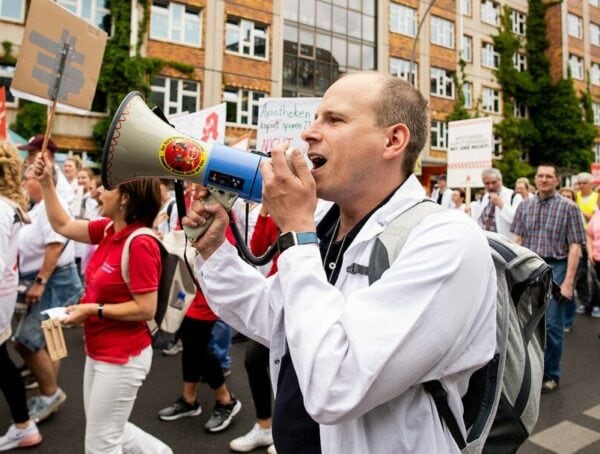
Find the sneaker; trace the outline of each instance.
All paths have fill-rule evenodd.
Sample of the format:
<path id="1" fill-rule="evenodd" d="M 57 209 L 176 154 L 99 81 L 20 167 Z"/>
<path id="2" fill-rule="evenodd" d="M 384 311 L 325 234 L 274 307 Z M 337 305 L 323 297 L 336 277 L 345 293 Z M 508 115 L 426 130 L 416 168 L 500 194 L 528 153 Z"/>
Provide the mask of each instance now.
<path id="1" fill-rule="evenodd" d="M 40 396 L 35 396 L 27 401 L 30 418 L 35 422 L 38 423 L 49 417 L 52 414 L 58 411 L 61 405 L 66 401 L 67 397 L 65 393 L 59 387 L 54 395 L 48 399 L 44 399 Z"/>
<path id="2" fill-rule="evenodd" d="M 39 387 L 39 384 L 36 379 L 34 375 L 30 373 L 31 374 L 28 374 L 23 377 L 23 381 L 25 389 L 30 390 L 35 389 Z"/>
<path id="3" fill-rule="evenodd" d="M 178 339 L 177 341 L 173 343 L 167 348 L 162 350 L 162 354 L 168 356 L 172 356 L 176 355 L 182 351 L 183 347 L 181 339 Z"/>
<path id="4" fill-rule="evenodd" d="M 596 318 L 600 318 L 600 307 L 596 306 L 592 309 L 591 313 L 591 317 Z"/>
<path id="5" fill-rule="evenodd" d="M 205 425 L 205 429 L 210 432 L 218 432 L 227 428 L 231 424 L 233 417 L 241 410 L 241 402 L 231 393 L 231 403 L 224 405 L 217 401 L 210 418 Z"/>
<path id="6" fill-rule="evenodd" d="M 544 380 L 541 391 L 543 393 L 550 393 L 556 391 L 559 386 L 558 382 L 552 379 L 547 379 L 549 380 Z"/>
<path id="7" fill-rule="evenodd" d="M 202 413 L 202 409 L 200 405 L 197 401 L 193 404 L 187 403 L 181 396 L 174 404 L 159 411 L 158 414 L 159 418 L 164 421 L 171 421 L 179 419 L 186 417 L 198 416 Z"/>
<path id="8" fill-rule="evenodd" d="M 271 428 L 267 429 L 261 428 L 256 422 L 254 427 L 245 435 L 232 440 L 229 445 L 231 450 L 237 452 L 248 452 L 260 447 L 269 446 L 273 444 L 273 441 Z"/>
<path id="9" fill-rule="evenodd" d="M 22 448 L 34 446 L 40 444 L 42 440 L 42 436 L 38 430 L 37 426 L 34 422 L 30 422 L 29 426 L 23 429 L 19 429 L 12 423 L 4 436 L 0 437 L 0 451 L 7 451 L 16 448 Z"/>
<path id="10" fill-rule="evenodd" d="M 587 313 L 587 308 L 585 305 L 581 304 L 579 305 L 578 305 L 576 309 L 576 313 L 582 315 Z"/>
<path id="11" fill-rule="evenodd" d="M 277 452 L 274 445 L 272 445 L 267 448 L 267 454 L 277 454 Z"/>

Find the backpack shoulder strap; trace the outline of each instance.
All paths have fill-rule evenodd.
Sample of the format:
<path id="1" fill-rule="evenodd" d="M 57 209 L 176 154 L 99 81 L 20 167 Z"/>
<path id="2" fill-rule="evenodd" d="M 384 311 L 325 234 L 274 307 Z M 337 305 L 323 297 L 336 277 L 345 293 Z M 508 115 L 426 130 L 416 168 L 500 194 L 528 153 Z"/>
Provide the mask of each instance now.
<path id="1" fill-rule="evenodd" d="M 370 258 L 367 272 L 370 285 L 379 279 L 385 270 L 386 271 L 398 256 L 412 230 L 421 223 L 424 218 L 431 214 L 446 210 L 431 199 L 424 199 L 411 207 L 402 213 L 385 227 L 384 231 L 377 237 Z"/>

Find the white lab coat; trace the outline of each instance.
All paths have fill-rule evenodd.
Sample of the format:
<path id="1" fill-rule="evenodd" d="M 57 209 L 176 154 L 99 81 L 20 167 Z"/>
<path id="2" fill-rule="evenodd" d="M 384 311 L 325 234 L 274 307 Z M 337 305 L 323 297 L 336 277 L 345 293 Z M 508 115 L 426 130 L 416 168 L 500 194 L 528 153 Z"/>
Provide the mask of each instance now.
<path id="1" fill-rule="evenodd" d="M 496 231 L 509 239 L 513 239 L 514 237 L 510 230 L 516 211 L 517 206 L 522 202 L 522 196 L 517 193 L 512 201 L 511 200 L 514 191 L 503 186 L 499 194 L 504 202 L 504 206 L 501 208 L 495 207 L 495 217 Z M 477 205 L 472 205 L 471 215 L 476 222 L 478 222 L 482 212 L 489 205 L 489 193 L 486 193 Z"/>
<path id="2" fill-rule="evenodd" d="M 328 283 L 316 245 L 293 246 L 280 255 L 277 275 L 266 278 L 239 259 L 234 248 L 226 242 L 205 262 L 199 256 L 195 265 L 203 291 L 212 309 L 237 330 L 270 347 L 270 370 L 273 387 L 276 392 L 280 362 L 287 340 L 307 411 L 319 423 L 323 453 L 440 453 L 459 452 L 448 431 L 442 427 L 433 401 L 423 388 L 422 382 L 439 378 L 449 394 L 449 404 L 455 415 L 462 415 L 461 397 L 466 390 L 471 373 L 489 360 L 495 351 L 496 279 L 488 245 L 479 227 L 463 213 L 448 211 L 431 215 L 414 229 L 397 259 L 379 281 L 369 287 L 367 275 L 349 275 L 346 270 L 351 263 L 367 265 L 376 235 L 400 213 L 425 197 L 424 190 L 412 175 L 388 202 L 371 216 L 344 255 L 340 273 L 335 287 Z"/>

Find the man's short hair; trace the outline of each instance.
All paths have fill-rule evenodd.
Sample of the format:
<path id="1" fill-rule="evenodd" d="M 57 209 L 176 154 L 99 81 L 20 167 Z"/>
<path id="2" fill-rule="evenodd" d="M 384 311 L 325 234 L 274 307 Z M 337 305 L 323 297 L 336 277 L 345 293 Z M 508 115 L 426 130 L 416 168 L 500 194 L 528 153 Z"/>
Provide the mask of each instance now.
<path id="1" fill-rule="evenodd" d="M 555 177 L 560 180 L 560 170 L 557 165 L 556 165 L 552 163 L 541 163 L 543 164 L 539 164 L 536 168 L 536 172 L 537 174 L 537 170 L 541 167 L 550 167 L 554 169 Z"/>
<path id="2" fill-rule="evenodd" d="M 403 79 L 387 74 L 381 74 L 383 81 L 379 98 L 374 106 L 376 126 L 384 128 L 400 123 L 406 125 L 410 132 L 410 139 L 406 149 L 406 155 L 402 163 L 402 171 L 407 175 L 412 173 L 418 157 L 426 142 L 429 130 L 428 103 L 419 91 Z"/>
<path id="3" fill-rule="evenodd" d="M 495 168 L 489 168 L 482 171 L 481 176 L 482 179 L 489 176 L 494 176 L 498 178 L 501 183 L 502 181 L 502 176 L 501 171 Z"/>
<path id="4" fill-rule="evenodd" d="M 446 174 L 439 174 L 438 176 L 437 174 L 436 181 L 442 180 L 445 181 L 447 180 L 447 178 Z"/>
<path id="5" fill-rule="evenodd" d="M 583 182 L 587 182 L 589 183 L 593 182 L 593 177 L 591 173 L 585 172 L 580 172 L 576 177 L 576 181 L 579 183 Z"/>

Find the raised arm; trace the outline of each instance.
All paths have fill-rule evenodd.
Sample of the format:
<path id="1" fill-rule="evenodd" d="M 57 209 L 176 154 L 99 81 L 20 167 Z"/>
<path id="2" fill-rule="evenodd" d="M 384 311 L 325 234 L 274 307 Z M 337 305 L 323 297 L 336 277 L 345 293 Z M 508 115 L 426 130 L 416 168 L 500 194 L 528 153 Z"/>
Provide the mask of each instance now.
<path id="1" fill-rule="evenodd" d="M 60 234 L 75 241 L 89 243 L 91 242 L 88 231 L 88 220 L 79 220 L 72 218 L 62 205 L 58 195 L 56 189 L 53 179 L 53 166 L 47 155 L 43 156 L 39 153 L 33 165 L 35 177 L 39 180 L 48 218 L 53 229 Z"/>

